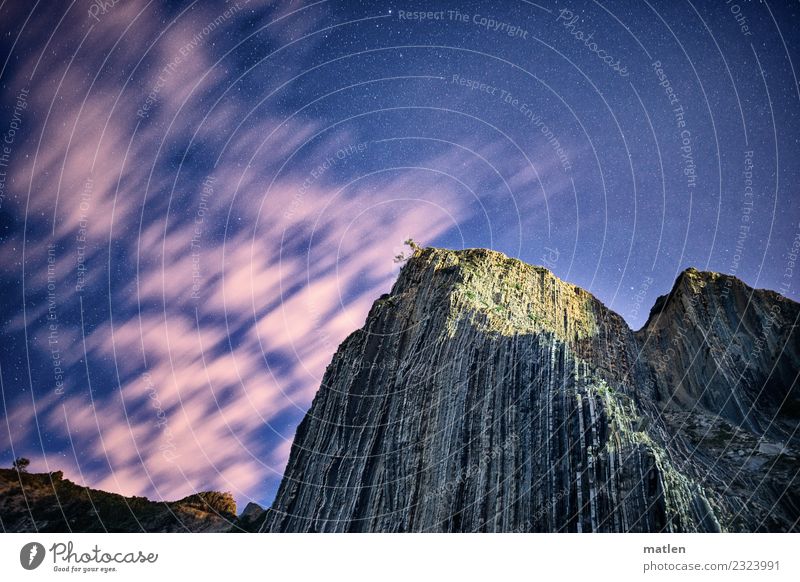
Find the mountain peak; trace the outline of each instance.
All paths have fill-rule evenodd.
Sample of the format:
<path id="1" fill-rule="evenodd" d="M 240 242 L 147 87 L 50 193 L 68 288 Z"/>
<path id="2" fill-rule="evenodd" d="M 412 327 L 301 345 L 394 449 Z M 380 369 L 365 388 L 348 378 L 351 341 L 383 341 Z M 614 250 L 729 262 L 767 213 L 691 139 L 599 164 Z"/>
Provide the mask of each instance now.
<path id="1" fill-rule="evenodd" d="M 597 334 L 600 325 L 613 321 L 614 325 L 625 326 L 622 318 L 608 309 L 595 297 L 581 288 L 560 279 L 547 268 L 529 264 L 496 251 L 481 248 L 452 250 L 431 247 L 417 250 L 403 268 L 391 293 L 381 298 L 378 304 L 397 304 L 404 299 L 414 298 L 413 303 L 423 302 L 429 310 L 434 304 L 450 315 L 448 326 L 456 325 L 460 320 L 467 319 L 485 331 L 505 335 L 537 333 L 552 333 L 564 341 L 575 341 Z"/>
<path id="2" fill-rule="evenodd" d="M 716 308 L 734 317 L 738 311 L 727 309 L 721 304 L 725 301 L 742 309 L 749 303 L 764 298 L 769 301 L 789 305 L 796 303 L 772 290 L 754 289 L 735 276 L 711 271 L 702 271 L 690 266 L 681 272 L 676 278 L 672 288 L 669 293 L 658 297 L 650 311 L 647 322 L 636 334 L 645 334 L 655 326 L 671 325 L 687 311 L 692 312 L 697 319 L 712 317 L 719 313 Z M 670 315 L 662 318 L 660 314 L 670 312 Z M 713 307 L 710 311 L 709 306 Z"/>

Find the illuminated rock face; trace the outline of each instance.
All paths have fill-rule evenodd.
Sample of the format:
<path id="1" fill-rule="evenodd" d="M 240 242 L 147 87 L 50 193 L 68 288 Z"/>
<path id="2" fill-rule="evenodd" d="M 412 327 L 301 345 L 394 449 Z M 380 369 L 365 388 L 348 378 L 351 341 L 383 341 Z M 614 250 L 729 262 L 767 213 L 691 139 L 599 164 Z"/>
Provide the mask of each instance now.
<path id="1" fill-rule="evenodd" d="M 327 370 L 317 396 L 297 432 L 283 482 L 262 531 L 314 531 L 443 532 L 498 531 L 574 532 L 774 530 L 797 530 L 800 502 L 796 484 L 798 435 L 797 336 L 790 323 L 798 320 L 798 305 L 773 293 L 752 290 L 733 278 L 690 270 L 681 275 L 672 296 L 658 300 L 647 326 L 635 334 L 622 319 L 586 291 L 562 281 L 548 271 L 488 250 L 418 250 L 402 271 L 391 292 L 375 302 L 365 324 L 342 343 Z M 733 337 L 736 347 L 731 357 L 720 356 Z M 772 325 L 765 326 L 767 314 L 778 312 Z"/>

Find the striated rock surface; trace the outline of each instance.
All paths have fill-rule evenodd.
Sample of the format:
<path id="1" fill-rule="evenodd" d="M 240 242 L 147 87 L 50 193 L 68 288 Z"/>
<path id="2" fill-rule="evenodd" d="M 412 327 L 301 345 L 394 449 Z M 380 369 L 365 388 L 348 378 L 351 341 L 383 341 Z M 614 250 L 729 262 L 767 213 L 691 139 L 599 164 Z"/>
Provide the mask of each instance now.
<path id="1" fill-rule="evenodd" d="M 651 366 L 654 395 L 663 409 L 662 419 L 670 432 L 681 436 L 674 443 L 686 460 L 685 465 L 725 517 L 725 528 L 734 531 L 798 531 L 800 527 L 800 458 L 798 451 L 800 408 L 798 329 L 799 305 L 772 291 L 752 289 L 734 277 L 688 269 L 679 276 L 670 294 L 658 299 L 644 328 L 636 333 L 642 356 Z"/>
<path id="2" fill-rule="evenodd" d="M 560 280 L 548 271 L 484 249 L 458 251 L 419 249 L 403 269 L 391 292 L 375 302 L 363 328 L 348 336 L 335 354 L 309 412 L 299 426 L 282 484 L 260 530 L 290 532 L 324 531 L 433 532 L 508 531 L 558 532 L 693 531 L 797 531 L 800 512 L 798 486 L 797 304 L 772 292 L 752 290 L 734 278 L 688 270 L 680 276 L 671 295 L 659 299 L 646 326 L 635 334 L 621 318 L 584 290 Z"/>
<path id="3" fill-rule="evenodd" d="M 155 502 L 142 497 L 128 497 L 80 486 L 64 478 L 62 472 L 30 474 L 10 469 L 0 469 L 0 525 L 5 532 L 228 532 L 236 519 L 236 503 L 229 493 L 201 492 L 173 502 Z"/>

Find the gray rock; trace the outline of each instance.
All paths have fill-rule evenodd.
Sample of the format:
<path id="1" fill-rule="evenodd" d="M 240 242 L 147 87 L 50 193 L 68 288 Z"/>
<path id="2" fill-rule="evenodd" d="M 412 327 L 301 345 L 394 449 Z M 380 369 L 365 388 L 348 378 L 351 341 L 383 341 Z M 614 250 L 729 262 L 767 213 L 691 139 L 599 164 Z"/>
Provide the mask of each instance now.
<path id="1" fill-rule="evenodd" d="M 308 413 L 298 428 L 282 485 L 261 529 L 279 532 L 339 531 L 414 532 L 528 531 L 532 532 L 719 531 L 796 530 L 800 503 L 795 486 L 796 462 L 781 461 L 760 467 L 727 453 L 752 448 L 764 434 L 797 448 L 798 393 L 794 378 L 798 368 L 797 329 L 798 305 L 772 292 L 752 290 L 734 278 L 691 270 L 681 274 L 671 294 L 658 300 L 646 326 L 635 334 L 621 318 L 584 290 L 560 280 L 549 271 L 482 249 L 459 251 L 417 249 L 388 295 L 375 302 L 364 325 L 340 344 Z"/>
<path id="2" fill-rule="evenodd" d="M 784 447 L 781 443 L 776 443 L 766 442 L 762 441 L 759 445 L 758 451 L 761 453 L 771 455 L 776 455 L 780 454 L 784 452 Z"/>

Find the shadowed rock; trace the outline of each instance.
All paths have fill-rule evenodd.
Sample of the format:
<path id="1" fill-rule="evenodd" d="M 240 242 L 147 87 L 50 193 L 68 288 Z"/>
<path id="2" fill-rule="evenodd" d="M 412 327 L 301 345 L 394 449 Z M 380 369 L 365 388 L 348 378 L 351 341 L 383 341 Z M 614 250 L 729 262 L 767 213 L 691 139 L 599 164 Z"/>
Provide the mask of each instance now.
<path id="1" fill-rule="evenodd" d="M 230 529 L 236 518 L 236 505 L 230 493 L 201 492 L 173 502 L 155 502 L 142 497 L 128 497 L 80 486 L 64 478 L 62 472 L 30 474 L 10 469 L 0 469 L 0 527 L 7 532 L 222 532 Z"/>

